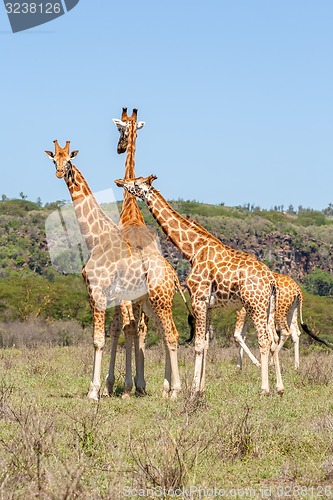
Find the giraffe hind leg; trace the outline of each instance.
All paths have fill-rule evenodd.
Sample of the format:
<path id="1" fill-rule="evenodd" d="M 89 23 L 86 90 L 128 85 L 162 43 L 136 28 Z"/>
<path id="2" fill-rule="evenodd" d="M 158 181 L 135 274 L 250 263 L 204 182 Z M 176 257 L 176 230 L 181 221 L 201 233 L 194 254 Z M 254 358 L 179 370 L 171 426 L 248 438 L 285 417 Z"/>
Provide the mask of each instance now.
<path id="1" fill-rule="evenodd" d="M 243 351 L 247 354 L 251 360 L 257 367 L 261 366 L 259 361 L 257 359 L 252 353 L 248 347 L 245 342 L 245 337 L 247 329 L 247 320 L 248 322 L 247 314 L 245 308 L 243 308 L 239 311 L 236 312 L 237 316 L 235 329 L 234 336 L 235 341 L 238 343 L 239 347 L 237 367 L 242 370 L 242 365 Z"/>
<path id="2" fill-rule="evenodd" d="M 110 327 L 111 345 L 110 360 L 108 374 L 106 378 L 106 383 L 103 395 L 106 396 L 112 396 L 114 387 L 115 379 L 115 367 L 116 355 L 119 337 L 121 332 L 123 323 L 121 311 L 120 307 L 116 305 L 114 316 L 111 323 Z"/>
<path id="3" fill-rule="evenodd" d="M 177 353 L 179 336 L 172 317 L 172 302 L 169 306 L 162 301 L 157 296 L 155 300 L 147 300 L 143 303 L 144 311 L 150 319 L 152 319 L 156 326 L 159 332 L 163 337 L 166 351 L 165 360 L 165 373 L 163 387 L 163 397 L 171 397 L 171 399 L 175 399 L 180 391 L 181 389 L 180 379 L 178 367 Z"/>
<path id="4" fill-rule="evenodd" d="M 144 376 L 145 347 L 145 343 L 148 330 L 148 323 L 149 319 L 145 313 L 139 308 L 139 313 L 140 317 L 135 319 L 137 327 L 137 333 L 134 340 L 135 351 L 135 355 L 136 373 L 134 378 L 135 386 L 135 394 L 138 396 L 142 396 L 146 395 L 146 384 Z"/>

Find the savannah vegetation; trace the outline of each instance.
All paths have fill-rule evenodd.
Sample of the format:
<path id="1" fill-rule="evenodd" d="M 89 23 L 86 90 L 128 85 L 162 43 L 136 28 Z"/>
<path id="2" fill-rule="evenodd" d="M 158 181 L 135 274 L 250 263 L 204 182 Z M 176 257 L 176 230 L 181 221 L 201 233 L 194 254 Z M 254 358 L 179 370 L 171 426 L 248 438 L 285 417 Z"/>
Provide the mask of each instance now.
<path id="1" fill-rule="evenodd" d="M 254 488 L 258 499 L 263 491 L 307 498 L 333 495 L 333 374 L 332 353 L 325 348 L 314 344 L 305 334 L 301 336 L 301 366 L 297 373 L 293 367 L 293 349 L 289 340 L 281 354 L 285 392 L 282 398 L 274 393 L 274 369 L 270 372 L 271 396 L 260 398 L 260 371 L 245 358 L 242 372 L 236 369 L 237 349 L 232 340 L 235 317 L 233 311 L 214 310 L 213 325 L 216 337 L 209 350 L 207 369 L 207 390 L 204 398 L 193 401 L 190 397 L 194 355 L 192 346 L 179 345 L 179 361 L 183 390 L 176 402 L 161 400 L 164 366 L 164 348 L 152 325 L 149 331 L 146 367 L 147 397 L 121 400 L 125 366 L 123 348 L 118 349 L 115 396 L 96 403 L 86 400 L 92 365 L 92 321 L 85 288 L 79 275 L 63 275 L 51 266 L 45 234 L 45 218 L 64 204 L 61 200 L 44 206 L 40 200 L 31 203 L 22 192 L 18 200 L 9 200 L 4 194 L 0 203 L 0 498 L 41 498 L 46 499 L 139 497 L 148 488 L 164 488 L 171 492 L 179 488 L 199 487 L 233 489 Z M 278 207 L 268 211 L 248 205 L 240 207 L 213 206 L 191 201 L 178 200 L 172 202 L 175 209 L 196 219 L 226 243 L 246 251 L 264 249 L 263 260 L 274 270 L 281 270 L 284 254 L 280 247 L 287 238 L 291 274 L 301 269 L 294 277 L 300 281 L 305 295 L 304 320 L 315 332 L 333 343 L 333 288 L 331 247 L 333 243 L 333 205 L 321 211 Z M 146 221 L 160 234 L 163 251 L 175 266 L 183 282 L 189 266 L 165 239 L 147 211 L 142 206 Z M 187 313 L 180 296 L 175 294 L 174 315 L 181 342 L 188 337 Z M 103 362 L 103 377 L 107 371 L 110 340 L 107 333 L 107 342 Z M 248 341 L 258 357 L 255 334 L 249 332 Z M 107 311 L 107 324 L 112 319 L 112 310 Z"/>

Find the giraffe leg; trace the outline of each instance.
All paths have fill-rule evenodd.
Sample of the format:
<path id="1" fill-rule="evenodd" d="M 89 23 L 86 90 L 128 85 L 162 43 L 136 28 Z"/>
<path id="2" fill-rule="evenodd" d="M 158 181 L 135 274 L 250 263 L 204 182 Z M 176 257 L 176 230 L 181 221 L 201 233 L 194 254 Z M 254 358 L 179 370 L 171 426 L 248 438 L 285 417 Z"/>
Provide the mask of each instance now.
<path id="1" fill-rule="evenodd" d="M 288 317 L 282 316 L 284 317 L 278 319 L 278 327 L 280 331 L 280 340 L 276 349 L 276 350 L 278 354 L 281 350 L 286 341 L 290 336 L 291 333 L 290 326 L 291 321 L 292 313 L 288 315 Z"/>
<path id="2" fill-rule="evenodd" d="M 103 350 L 105 343 L 105 333 L 104 329 L 105 321 L 105 310 L 106 304 L 105 297 L 99 296 L 98 300 L 92 302 L 93 308 L 94 332 L 93 331 L 94 353 L 93 372 L 92 376 L 92 380 L 90 384 L 90 388 L 88 394 L 88 398 L 94 400 L 99 400 L 99 395 L 101 375 L 101 366 Z"/>
<path id="3" fill-rule="evenodd" d="M 164 341 L 165 347 L 165 368 L 163 386 L 163 391 L 162 395 L 166 400 L 169 396 L 171 389 L 171 364 L 170 353 L 167 345 Z"/>
<path id="4" fill-rule="evenodd" d="M 265 347 L 260 347 L 261 363 L 261 364 L 262 386 L 261 384 L 262 395 L 268 395 L 270 391 L 269 390 L 268 369 L 269 348 Z"/>
<path id="5" fill-rule="evenodd" d="M 200 382 L 200 386 L 199 390 L 200 394 L 203 394 L 205 390 L 206 369 L 209 344 L 209 331 L 207 330 L 206 332 L 205 339 L 203 355 L 202 366 L 202 373 Z"/>
<path id="6" fill-rule="evenodd" d="M 129 398 L 133 387 L 132 364 L 132 355 L 133 345 L 136 335 L 136 326 L 134 322 L 132 322 L 124 327 L 125 344 L 126 356 L 126 369 L 124 385 L 124 392 L 122 396 L 123 400 Z"/>
<path id="7" fill-rule="evenodd" d="M 252 319 L 257 333 L 260 352 L 261 366 L 261 376 L 262 380 L 261 387 L 262 395 L 268 395 L 270 391 L 269 388 L 268 369 L 268 365 L 270 349 L 272 342 L 269 334 L 267 322 L 267 318 L 262 315 L 252 314 Z"/>
<path id="8" fill-rule="evenodd" d="M 200 383 L 200 393 L 203 393 L 205 389 L 205 382 L 206 368 L 208 352 L 209 345 L 210 339 L 211 316 L 211 309 L 207 309 L 206 324 L 205 341 L 203 355 L 202 371 L 202 375 Z"/>
<path id="9" fill-rule="evenodd" d="M 138 307 L 138 313 L 140 314 L 140 318 L 136 319 L 137 329 L 137 334 L 134 341 L 135 351 L 136 373 L 134 380 L 135 382 L 135 390 L 136 394 L 141 396 L 146 394 L 146 383 L 144 377 L 145 346 L 145 344 L 148 328 L 148 323 L 149 319 L 144 313 L 140 311 L 141 307 Z"/>
<path id="10" fill-rule="evenodd" d="M 109 369 L 108 374 L 106 378 L 106 384 L 103 395 L 106 396 L 110 396 L 113 394 L 113 390 L 115 381 L 115 364 L 117 348 L 119 338 L 122 327 L 122 316 L 120 307 L 116 305 L 114 316 L 112 322 L 110 326 L 111 342 L 111 348 Z"/>
<path id="11" fill-rule="evenodd" d="M 238 360 L 237 367 L 241 369 L 242 365 L 243 351 L 247 354 L 253 363 L 258 367 L 260 367 L 260 363 L 257 359 L 252 353 L 248 347 L 245 342 L 245 337 L 247 329 L 247 319 L 248 321 L 246 310 L 247 309 L 243 308 L 236 312 L 236 323 L 234 335 L 234 340 L 238 343 L 239 347 Z"/>
<path id="12" fill-rule="evenodd" d="M 295 306 L 291 312 L 291 318 L 290 329 L 292 338 L 294 345 L 295 366 L 295 370 L 299 368 L 299 345 L 300 335 L 301 333 L 299 329 L 297 315 L 298 317 L 298 305 L 296 302 Z"/>
<path id="13" fill-rule="evenodd" d="M 171 394 L 171 399 L 175 399 L 180 391 L 181 387 L 178 365 L 178 361 L 177 357 L 178 353 L 178 345 L 179 335 L 172 316 L 172 302 L 162 300 L 157 292 L 156 299 L 150 296 L 150 300 L 144 301 L 144 310 L 148 317 L 153 320 L 159 332 L 164 338 L 166 352 L 165 371 L 165 375 L 163 387 L 163 397 L 167 397 Z"/>
<path id="14" fill-rule="evenodd" d="M 274 319 L 271 319 L 272 317 L 274 318 L 274 312 L 270 311 L 269 314 L 268 328 L 269 336 L 271 340 L 271 344 L 270 349 L 273 353 L 273 363 L 275 368 L 276 378 L 276 389 L 278 394 L 283 395 L 284 391 L 284 387 L 282 379 L 280 364 L 279 359 L 278 337 L 276 332 L 275 323 Z M 288 336 L 290 335 L 289 330 L 287 323 L 284 325 L 287 330 Z M 281 333 L 281 337 L 285 336 L 284 329 Z"/>
<path id="15" fill-rule="evenodd" d="M 194 397 L 204 391 L 205 373 L 204 375 L 206 361 L 205 360 L 205 349 L 207 346 L 206 342 L 207 310 L 207 303 L 203 300 L 192 300 L 192 307 L 194 315 L 196 319 L 195 324 L 195 359 L 194 376 L 192 388 L 192 393 Z"/>

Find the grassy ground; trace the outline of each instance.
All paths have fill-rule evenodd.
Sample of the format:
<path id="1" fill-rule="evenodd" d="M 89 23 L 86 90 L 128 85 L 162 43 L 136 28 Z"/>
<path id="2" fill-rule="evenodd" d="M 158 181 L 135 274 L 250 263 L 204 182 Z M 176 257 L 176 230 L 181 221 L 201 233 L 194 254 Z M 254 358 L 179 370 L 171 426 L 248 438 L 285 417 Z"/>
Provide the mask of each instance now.
<path id="1" fill-rule="evenodd" d="M 246 359 L 241 373 L 235 368 L 236 348 L 222 349 L 216 344 L 211 346 L 207 371 L 207 389 L 205 398 L 193 402 L 189 396 L 193 370 L 193 347 L 180 347 L 179 354 L 183 391 L 176 402 L 161 399 L 164 367 L 164 352 L 162 346 L 147 350 L 146 373 L 148 396 L 124 400 L 117 396 L 94 403 L 86 399 L 92 364 L 92 346 L 83 344 L 73 347 L 0 350 L 0 498 L 86 499 L 108 499 L 149 497 L 208 498 L 212 496 L 266 498 L 300 497 L 304 498 L 333 497 L 333 355 L 318 348 L 301 353 L 301 369 L 295 373 L 291 349 L 281 353 L 286 394 L 281 398 L 274 393 L 274 372 L 270 373 L 272 395 L 260 398 L 260 371 Z M 117 361 L 117 393 L 120 393 L 124 375 L 124 353 L 120 349 Z M 103 375 L 107 370 L 108 356 L 104 355 Z"/>

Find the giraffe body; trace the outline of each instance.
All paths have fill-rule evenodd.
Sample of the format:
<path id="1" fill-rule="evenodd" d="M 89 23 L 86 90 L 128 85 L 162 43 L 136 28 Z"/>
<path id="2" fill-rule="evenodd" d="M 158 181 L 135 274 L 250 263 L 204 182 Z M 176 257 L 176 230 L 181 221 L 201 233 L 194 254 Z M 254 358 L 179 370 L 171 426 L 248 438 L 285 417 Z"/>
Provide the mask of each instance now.
<path id="1" fill-rule="evenodd" d="M 94 354 L 93 373 L 88 398 L 98 400 L 101 381 L 101 365 L 103 349 L 105 344 L 105 312 L 108 305 L 122 304 L 124 300 L 127 301 L 136 299 L 143 309 L 155 322 L 159 331 L 164 337 L 167 353 L 167 361 L 165 369 L 164 391 L 165 395 L 176 396 L 180 389 L 180 383 L 177 360 L 178 333 L 173 323 L 167 313 L 171 306 L 167 299 L 172 295 L 165 285 L 165 265 L 162 256 L 155 255 L 149 258 L 143 252 L 130 246 L 119 229 L 100 207 L 81 172 L 70 162 L 76 155 L 78 151 L 69 152 L 69 140 L 64 148 L 60 148 L 55 140 L 55 153 L 46 150 L 47 155 L 52 159 L 56 167 L 56 174 L 58 178 L 64 178 L 69 190 L 80 229 L 89 253 L 89 257 L 82 271 L 83 278 L 87 287 L 89 300 L 92 310 L 94 327 L 93 334 Z M 174 282 L 167 280 L 169 287 L 174 287 Z M 127 310 L 127 317 L 131 318 L 131 312 Z"/>
<path id="2" fill-rule="evenodd" d="M 193 389 L 194 394 L 204 391 L 205 382 L 205 365 L 208 346 L 207 323 L 207 314 L 210 309 L 217 307 L 237 307 L 244 306 L 251 317 L 257 332 L 261 358 L 262 380 L 262 393 L 269 393 L 268 370 L 268 356 L 272 350 L 277 380 L 277 392 L 283 393 L 283 384 L 280 371 L 278 353 L 276 348 L 278 339 L 275 329 L 274 318 L 276 291 L 274 274 L 263 264 L 247 254 L 234 250 L 226 246 L 197 223 L 193 224 L 175 211 L 152 185 L 155 176 L 150 176 L 146 178 L 138 178 L 134 180 L 117 180 L 116 184 L 127 189 L 131 193 L 142 198 L 155 218 L 169 238 L 181 251 L 191 264 L 191 271 L 187 279 L 187 285 L 191 298 L 195 321 L 196 336 L 195 341 L 195 363 Z"/>
<path id="3" fill-rule="evenodd" d="M 287 338 L 291 337 L 294 344 L 295 368 L 299 369 L 299 338 L 301 333 L 298 324 L 298 312 L 303 325 L 302 313 L 303 301 L 303 294 L 300 287 L 291 277 L 277 273 L 273 273 L 276 281 L 276 285 L 279 290 L 275 318 L 277 330 L 280 332 L 280 341 L 277 350 L 281 350 Z M 244 342 L 247 329 L 248 321 L 249 317 L 244 307 L 239 311 L 237 311 L 237 318 L 234 336 L 239 343 L 240 337 Z M 242 368 L 243 347 L 241 346 L 239 350 L 238 361 L 238 367 Z M 246 350 L 247 354 L 249 354 L 252 361 L 258 366 L 261 365 L 254 356 Z"/>

